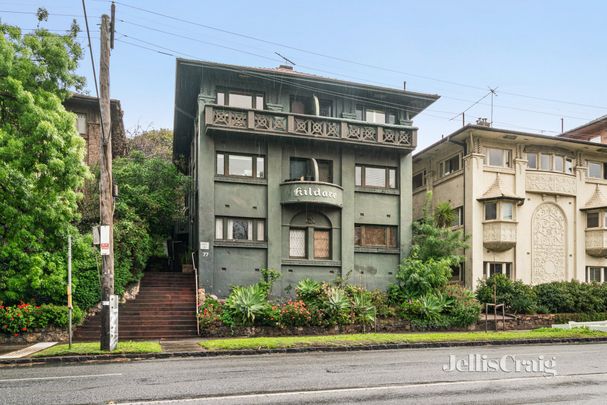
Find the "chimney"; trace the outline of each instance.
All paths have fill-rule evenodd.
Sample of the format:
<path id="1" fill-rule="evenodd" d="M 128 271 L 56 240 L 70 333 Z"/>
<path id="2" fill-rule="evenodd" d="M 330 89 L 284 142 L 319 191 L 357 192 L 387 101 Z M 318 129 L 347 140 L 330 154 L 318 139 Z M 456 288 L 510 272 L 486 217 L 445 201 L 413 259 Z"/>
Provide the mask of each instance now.
<path id="1" fill-rule="evenodd" d="M 289 65 L 285 65 L 281 64 L 282 65 L 279 65 L 278 69 L 281 70 L 287 70 L 291 71 L 293 70 L 293 66 Z"/>

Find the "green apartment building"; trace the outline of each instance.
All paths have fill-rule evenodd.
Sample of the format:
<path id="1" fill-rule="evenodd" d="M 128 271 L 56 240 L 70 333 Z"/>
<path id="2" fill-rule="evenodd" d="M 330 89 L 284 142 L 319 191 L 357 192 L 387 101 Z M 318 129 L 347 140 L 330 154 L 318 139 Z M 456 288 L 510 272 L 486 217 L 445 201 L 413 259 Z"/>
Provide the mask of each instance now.
<path id="1" fill-rule="evenodd" d="M 233 284 L 247 285 L 257 281 L 263 268 L 278 269 L 282 275 L 273 293 L 279 295 L 302 279 L 331 280 L 338 276 L 349 277 L 350 282 L 370 288 L 386 288 L 393 279 L 400 260 L 409 251 L 412 214 L 412 152 L 416 145 L 417 132 L 411 119 L 435 101 L 439 96 L 326 78 L 294 71 L 289 65 L 273 69 L 247 67 L 177 59 L 174 128 L 174 159 L 192 179 L 187 199 L 189 247 L 194 252 L 200 287 L 219 296 L 226 296 Z"/>

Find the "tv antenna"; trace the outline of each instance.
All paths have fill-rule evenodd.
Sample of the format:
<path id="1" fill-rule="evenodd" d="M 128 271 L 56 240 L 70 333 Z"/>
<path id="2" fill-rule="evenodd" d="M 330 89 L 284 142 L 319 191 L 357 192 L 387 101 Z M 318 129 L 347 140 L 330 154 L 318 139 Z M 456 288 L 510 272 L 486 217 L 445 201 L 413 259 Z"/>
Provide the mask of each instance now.
<path id="1" fill-rule="evenodd" d="M 293 62 L 293 61 L 288 58 L 277 52 L 273 52 L 277 55 L 283 59 L 289 64 L 293 66 L 297 65 Z"/>
<path id="2" fill-rule="evenodd" d="M 493 88 L 489 87 L 489 92 L 491 95 L 491 111 L 490 122 L 490 126 L 493 127 L 493 121 L 494 103 L 494 96 L 497 97 L 497 95 L 496 91 L 498 87 Z"/>

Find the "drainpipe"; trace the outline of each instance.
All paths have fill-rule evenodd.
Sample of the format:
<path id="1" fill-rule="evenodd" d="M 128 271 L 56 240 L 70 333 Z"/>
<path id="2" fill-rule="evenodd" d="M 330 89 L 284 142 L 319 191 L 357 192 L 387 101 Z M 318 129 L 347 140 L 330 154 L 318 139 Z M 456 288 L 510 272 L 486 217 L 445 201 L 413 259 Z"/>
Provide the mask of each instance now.
<path id="1" fill-rule="evenodd" d="M 312 164 L 313 162 L 314 172 L 314 181 L 317 182 L 319 181 L 319 171 L 318 164 L 315 158 L 311 158 Z"/>

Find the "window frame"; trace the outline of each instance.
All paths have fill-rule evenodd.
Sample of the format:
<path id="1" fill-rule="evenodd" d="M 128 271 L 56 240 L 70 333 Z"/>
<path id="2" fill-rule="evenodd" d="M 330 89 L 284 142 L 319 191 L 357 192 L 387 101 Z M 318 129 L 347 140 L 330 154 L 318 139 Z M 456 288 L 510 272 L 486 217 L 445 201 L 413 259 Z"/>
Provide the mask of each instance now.
<path id="1" fill-rule="evenodd" d="M 358 248 L 371 248 L 394 249 L 398 249 L 399 245 L 399 231 L 397 225 L 387 225 L 367 224 L 363 224 L 357 223 L 354 227 L 355 236 L 354 241 L 354 246 Z M 382 245 L 383 244 L 371 244 L 367 243 L 366 236 L 366 228 L 369 227 L 384 228 L 384 236 L 386 243 Z M 360 231 L 360 242 L 359 244 L 356 237 L 357 229 L 361 230 Z M 390 243 L 394 240 L 394 244 Z"/>
<path id="2" fill-rule="evenodd" d="M 420 188 L 426 187 L 426 169 L 424 169 L 412 175 L 412 190 L 422 189 Z M 415 184 L 415 179 L 417 176 L 421 176 L 421 184 L 417 186 Z"/>
<path id="3" fill-rule="evenodd" d="M 229 216 L 215 216 L 215 233 L 214 235 L 215 241 L 225 241 L 239 243 L 263 243 L 267 242 L 266 220 L 262 218 L 235 217 Z M 250 238 L 244 239 L 240 239 L 228 238 L 228 221 L 251 221 Z M 263 234 L 260 240 L 259 229 L 259 223 L 263 223 Z M 220 228 L 222 232 L 221 238 L 219 237 L 218 232 Z"/>
<path id="4" fill-rule="evenodd" d="M 508 279 L 514 280 L 514 266 L 513 262 L 486 261 L 483 264 L 483 279 L 487 279 L 494 274 L 501 274 L 505 275 Z M 502 270 L 499 272 L 495 272 L 495 270 L 492 274 L 490 269 L 491 265 L 495 266 L 499 264 Z"/>
<path id="5" fill-rule="evenodd" d="M 585 271 L 585 279 L 586 283 L 594 283 L 592 282 L 605 283 L 607 280 L 607 267 L 599 266 L 586 266 Z M 595 270 L 594 271 L 598 270 L 599 272 L 599 280 L 590 280 L 590 274 L 591 270 Z"/>
<path id="6" fill-rule="evenodd" d="M 484 162 L 485 166 L 496 168 L 512 168 L 511 160 L 512 154 L 512 150 L 498 147 L 485 147 L 485 157 Z M 497 165 L 491 164 L 490 159 L 490 151 L 494 150 L 502 152 L 502 165 Z"/>
<path id="7" fill-rule="evenodd" d="M 588 160 L 587 161 L 587 178 L 592 179 L 606 179 L 607 175 L 605 168 L 607 164 L 603 162 Z M 596 165 L 600 168 L 600 173 L 599 177 L 593 176 L 590 175 L 590 170 L 591 165 Z"/>
<path id="8" fill-rule="evenodd" d="M 327 183 L 334 184 L 334 169 L 333 165 L 334 161 L 330 159 L 318 159 L 314 158 L 319 166 L 319 177 L 318 181 Z M 307 165 L 312 164 L 312 158 L 301 157 L 295 156 L 289 156 L 289 178 L 287 181 L 293 182 L 294 181 L 301 181 L 299 178 L 293 177 L 292 168 L 292 163 L 295 161 L 306 162 Z M 321 173 L 320 168 L 320 164 L 325 164 L 323 163 L 328 163 L 329 173 L 329 180 L 321 180 L 320 177 Z M 307 180 L 305 175 L 303 181 L 314 181 L 312 180 Z"/>
<path id="9" fill-rule="evenodd" d="M 356 120 L 372 124 L 381 125 L 397 125 L 398 117 L 398 111 L 394 109 L 384 109 L 372 107 L 368 107 L 364 105 L 357 104 L 355 107 L 355 112 Z M 384 122 L 369 121 L 367 115 L 368 111 L 383 113 L 384 117 Z M 393 119 L 390 117 L 394 117 L 394 122 L 389 122 Z"/>
<path id="10" fill-rule="evenodd" d="M 331 260 L 333 255 L 332 248 L 332 232 L 330 228 L 316 227 L 311 228 L 312 234 L 312 247 L 311 245 L 312 253 L 312 257 L 316 260 Z M 327 244 L 328 242 L 327 252 L 327 256 L 317 256 L 316 251 L 316 233 L 327 233 L 328 237 Z"/>
<path id="11" fill-rule="evenodd" d="M 441 177 L 445 177 L 463 170 L 462 153 L 457 153 L 439 162 L 439 172 Z M 458 168 L 454 170 L 451 162 L 455 159 L 457 159 Z M 447 166 L 449 166 L 449 170 L 447 172 Z"/>
<path id="12" fill-rule="evenodd" d="M 250 179 L 266 179 L 266 162 L 265 155 L 250 154 L 235 152 L 230 152 L 216 151 L 215 156 L 215 176 L 224 177 Z M 247 157 L 251 159 L 251 175 L 244 175 L 230 174 L 229 169 L 229 156 Z M 219 164 L 219 156 L 223 155 L 223 173 L 218 173 Z M 262 177 L 258 176 L 259 172 L 258 167 L 259 159 L 262 159 L 263 163 Z"/>
<path id="13" fill-rule="evenodd" d="M 574 174 L 574 159 L 566 154 L 550 152 L 526 152 L 528 165 L 526 170 L 561 173 L 572 175 Z M 542 162 L 541 157 L 546 155 L 549 159 L 549 167 L 547 168 L 542 167 Z M 560 170 L 556 168 L 558 160 L 562 161 L 562 167 Z M 530 163 L 530 157 L 534 155 L 535 163 L 534 167 Z"/>
<path id="14" fill-rule="evenodd" d="M 398 172 L 396 167 L 384 166 L 371 165 L 363 164 L 355 164 L 355 187 L 360 187 L 378 189 L 385 189 L 398 190 Z M 366 168 L 381 169 L 385 170 L 384 186 L 368 185 L 366 183 Z M 360 170 L 361 174 L 360 179 L 360 185 L 357 181 L 356 171 Z M 390 176 L 391 172 L 395 173 L 393 178 L 394 182 L 394 187 L 391 186 L 391 182 L 392 178 Z"/>
<path id="15" fill-rule="evenodd" d="M 308 249 L 308 228 L 304 227 L 294 227 L 290 226 L 289 229 L 289 243 L 288 247 L 289 251 L 289 258 L 294 259 L 307 259 L 309 254 Z M 301 256 L 295 256 L 291 255 L 292 250 L 291 249 L 291 232 L 294 231 L 303 231 L 304 235 L 304 242 L 303 255 Z"/>
<path id="16" fill-rule="evenodd" d="M 227 89 L 223 88 L 216 90 L 216 104 L 219 105 L 249 110 L 249 109 L 260 110 L 264 110 L 265 108 L 266 100 L 264 92 L 249 91 L 237 89 Z M 231 94 L 243 96 L 247 96 L 251 97 L 251 108 L 246 107 L 232 106 L 230 104 L 230 96 Z M 262 105 L 258 107 L 258 100 L 261 96 L 262 101 Z M 220 103 L 220 94 L 224 95 L 223 96 L 223 104 Z"/>
<path id="17" fill-rule="evenodd" d="M 452 209 L 456 217 L 456 218 L 455 222 L 451 225 L 452 228 L 461 227 L 464 225 L 464 207 L 463 205 L 461 206 L 455 207 Z"/>
<path id="18" fill-rule="evenodd" d="M 602 215 L 600 211 L 587 211 L 586 214 L 586 229 L 597 229 L 602 228 L 601 224 L 607 219 L 604 215 Z M 590 215 L 596 215 L 596 226 L 589 226 L 590 221 Z M 600 217 L 605 217 L 601 220 L 602 218 Z"/>
<path id="19" fill-rule="evenodd" d="M 516 205 L 515 201 L 509 200 L 493 199 L 495 200 L 490 200 L 484 201 L 484 210 L 483 221 L 486 222 L 496 221 L 509 222 L 516 222 Z M 487 208 L 488 204 L 495 204 L 495 218 L 487 218 Z M 505 218 L 504 215 L 505 213 L 503 207 L 506 204 L 512 207 L 511 212 L 511 218 Z"/>

